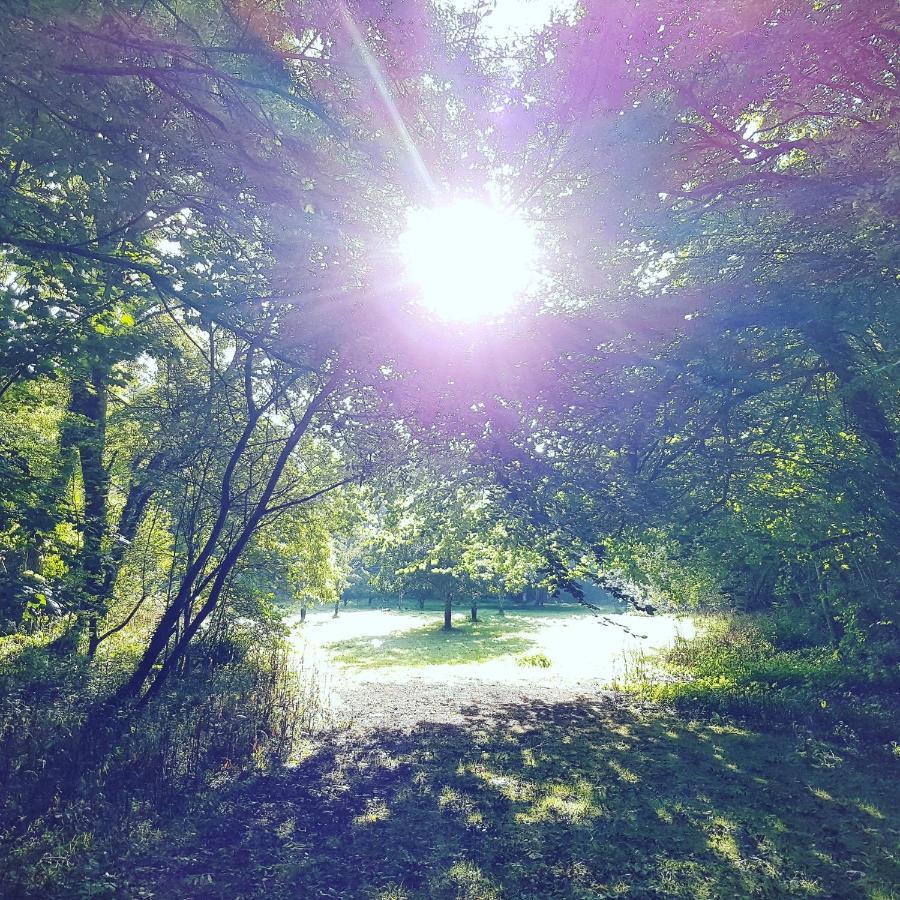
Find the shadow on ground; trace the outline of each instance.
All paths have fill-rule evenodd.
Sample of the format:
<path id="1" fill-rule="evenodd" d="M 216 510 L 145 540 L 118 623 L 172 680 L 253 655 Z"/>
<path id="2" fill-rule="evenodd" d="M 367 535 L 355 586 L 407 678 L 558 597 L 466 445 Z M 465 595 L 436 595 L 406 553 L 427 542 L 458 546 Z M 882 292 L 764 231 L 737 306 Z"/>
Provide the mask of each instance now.
<path id="1" fill-rule="evenodd" d="M 130 866 L 130 891 L 156 897 L 526 898 L 679 897 L 887 897 L 900 877 L 896 855 L 900 810 L 897 774 L 886 757 L 880 766 L 821 743 L 787 734 L 766 735 L 734 727 L 685 722 L 655 708 L 623 707 L 618 700 L 509 706 L 487 719 L 473 706 L 463 726 L 424 724 L 407 734 L 395 731 L 337 735 L 302 765 L 234 789 L 193 820 L 194 831 Z"/>
<path id="2" fill-rule="evenodd" d="M 369 669 L 393 666 L 420 666 L 477 663 L 524 652 L 534 647 L 528 633 L 535 631 L 537 622 L 522 615 L 506 616 L 495 615 L 475 623 L 467 622 L 455 624 L 452 630 L 446 631 L 439 625 L 429 625 L 377 638 L 366 636 L 328 643 L 324 647 L 335 662 L 357 668 Z"/>

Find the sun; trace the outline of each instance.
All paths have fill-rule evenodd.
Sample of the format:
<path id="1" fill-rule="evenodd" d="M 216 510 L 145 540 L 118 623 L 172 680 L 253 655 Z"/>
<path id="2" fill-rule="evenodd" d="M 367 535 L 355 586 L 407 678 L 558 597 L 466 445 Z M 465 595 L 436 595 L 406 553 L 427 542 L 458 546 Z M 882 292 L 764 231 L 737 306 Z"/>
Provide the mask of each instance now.
<path id="1" fill-rule="evenodd" d="M 534 280 L 535 252 L 534 232 L 528 224 L 510 211 L 472 199 L 461 199 L 446 205 L 410 210 L 407 225 L 400 239 L 400 250 L 408 277 L 424 306 L 438 316 L 448 321 L 468 322 L 497 317 L 508 311 L 527 290 Z"/>

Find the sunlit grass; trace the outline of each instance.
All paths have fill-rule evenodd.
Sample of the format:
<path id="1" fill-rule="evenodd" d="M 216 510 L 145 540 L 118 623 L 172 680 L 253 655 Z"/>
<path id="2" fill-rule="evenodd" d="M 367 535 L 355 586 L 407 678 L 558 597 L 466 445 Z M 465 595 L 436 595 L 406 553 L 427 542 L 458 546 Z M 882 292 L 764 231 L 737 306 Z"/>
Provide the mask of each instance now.
<path id="1" fill-rule="evenodd" d="M 357 605 L 342 608 L 337 619 L 328 612 L 314 612 L 296 632 L 298 641 L 314 644 L 323 659 L 353 673 L 381 670 L 454 666 L 453 675 L 488 677 L 505 681 L 549 682 L 559 680 L 569 683 L 591 680 L 611 684 L 617 679 L 625 649 L 645 640 L 649 646 L 668 646 L 683 628 L 690 631 L 693 627 L 672 617 L 642 618 L 623 614 L 620 606 L 612 604 L 609 613 L 598 616 L 580 606 L 551 603 L 543 608 L 509 608 L 501 612 L 495 604 L 480 606 L 477 623 L 471 622 L 467 611 L 455 610 L 452 630 L 443 630 L 443 608 L 430 601 L 424 608 L 386 609 Z M 634 628 L 650 632 L 648 638 L 635 637 Z"/>
<path id="2" fill-rule="evenodd" d="M 386 819 L 390 816 L 390 811 L 388 807 L 381 798 L 374 798 L 368 801 L 364 812 L 353 818 L 353 824 L 359 826 L 370 825 Z"/>
<path id="3" fill-rule="evenodd" d="M 516 813 L 516 821 L 526 824 L 554 821 L 573 823 L 580 823 L 601 815 L 602 811 L 595 801 L 595 790 L 591 783 L 582 777 L 569 782 L 557 782 L 539 786 L 540 796 L 523 811 Z"/>
<path id="4" fill-rule="evenodd" d="M 447 872 L 446 880 L 453 885 L 457 897 L 467 900 L 499 900 L 503 895 L 499 885 L 491 878 L 486 875 L 478 866 L 467 860 L 461 860 L 453 865 Z"/>
<path id="5" fill-rule="evenodd" d="M 493 615 L 475 623 L 461 619 L 455 622 L 452 630 L 446 631 L 437 623 L 379 638 L 365 636 L 326 644 L 325 648 L 336 662 L 352 668 L 367 669 L 396 666 L 409 667 L 468 664 L 515 656 L 532 648 L 533 642 L 528 636 L 535 631 L 536 623 L 525 615 L 513 614 L 504 616 Z"/>

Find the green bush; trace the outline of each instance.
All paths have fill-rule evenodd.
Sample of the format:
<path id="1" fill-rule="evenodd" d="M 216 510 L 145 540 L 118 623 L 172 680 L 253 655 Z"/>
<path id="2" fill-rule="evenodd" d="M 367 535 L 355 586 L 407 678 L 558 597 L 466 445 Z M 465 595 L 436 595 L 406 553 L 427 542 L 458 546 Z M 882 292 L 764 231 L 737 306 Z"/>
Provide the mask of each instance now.
<path id="1" fill-rule="evenodd" d="M 528 666 L 540 668 L 550 668 L 553 662 L 543 653 L 538 652 L 521 656 L 517 658 L 517 664 L 521 666 Z"/>
<path id="2" fill-rule="evenodd" d="M 810 646 L 799 649 L 780 649 L 772 639 L 779 626 L 768 617 L 724 616 L 707 619 L 695 639 L 678 638 L 673 648 L 661 654 L 659 662 L 662 672 L 648 672 L 644 666 L 631 681 L 629 686 L 648 697 L 690 711 L 745 717 L 768 723 L 795 723 L 848 730 L 880 740 L 889 740 L 896 723 L 896 705 L 892 698 L 900 681 L 898 667 L 841 653 L 832 647 Z"/>

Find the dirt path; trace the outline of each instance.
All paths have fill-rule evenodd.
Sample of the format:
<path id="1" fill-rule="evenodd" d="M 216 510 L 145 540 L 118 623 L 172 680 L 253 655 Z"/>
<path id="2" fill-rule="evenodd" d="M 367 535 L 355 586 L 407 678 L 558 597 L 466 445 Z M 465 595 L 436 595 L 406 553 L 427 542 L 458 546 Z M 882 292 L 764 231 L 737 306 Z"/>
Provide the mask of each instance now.
<path id="1" fill-rule="evenodd" d="M 548 675 L 545 682 L 499 682 L 485 681 L 477 677 L 457 677 L 446 683 L 437 682 L 430 677 L 419 677 L 406 673 L 372 680 L 345 672 L 334 680 L 332 690 L 332 706 L 338 725 L 360 734 L 388 729 L 408 733 L 419 726 L 430 724 L 462 725 L 488 721 L 509 707 L 597 700 L 615 695 L 601 682 L 563 683 Z"/>

